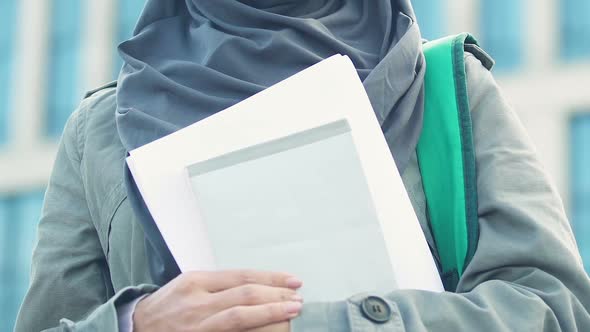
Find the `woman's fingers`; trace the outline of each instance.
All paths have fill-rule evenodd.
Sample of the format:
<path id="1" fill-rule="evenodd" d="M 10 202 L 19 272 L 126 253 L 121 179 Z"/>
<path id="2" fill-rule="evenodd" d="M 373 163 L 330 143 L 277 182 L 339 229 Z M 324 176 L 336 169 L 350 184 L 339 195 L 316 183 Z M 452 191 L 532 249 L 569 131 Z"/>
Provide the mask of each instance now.
<path id="1" fill-rule="evenodd" d="M 188 278 L 194 279 L 194 283 L 209 292 L 217 292 L 236 287 L 249 284 L 256 284 L 277 287 L 296 289 L 302 286 L 302 282 L 291 275 L 285 273 L 247 270 L 233 270 L 231 271 L 191 272 L 187 273 Z"/>
<path id="2" fill-rule="evenodd" d="M 301 299 L 296 295 L 293 285 L 300 286 L 301 282 L 293 283 L 290 275 L 284 273 L 247 271 L 227 271 L 223 272 L 202 272 L 184 273 L 149 296 L 138 302 L 133 315 L 134 331 L 243 331 L 279 322 L 286 322 L 297 315 L 301 307 Z"/>
<path id="3" fill-rule="evenodd" d="M 199 329 L 201 331 L 226 332 L 227 331 L 243 331 L 285 321 L 292 319 L 298 315 L 302 307 L 302 302 L 290 301 L 288 302 L 281 302 L 250 306 L 236 306 L 220 312 L 208 318 L 200 324 Z"/>
<path id="4" fill-rule="evenodd" d="M 293 289 L 254 284 L 249 284 L 232 288 L 222 291 L 216 293 L 210 294 L 209 301 L 211 307 L 216 311 L 222 311 L 237 306 L 249 306 L 280 302 L 302 302 L 303 299 Z"/>

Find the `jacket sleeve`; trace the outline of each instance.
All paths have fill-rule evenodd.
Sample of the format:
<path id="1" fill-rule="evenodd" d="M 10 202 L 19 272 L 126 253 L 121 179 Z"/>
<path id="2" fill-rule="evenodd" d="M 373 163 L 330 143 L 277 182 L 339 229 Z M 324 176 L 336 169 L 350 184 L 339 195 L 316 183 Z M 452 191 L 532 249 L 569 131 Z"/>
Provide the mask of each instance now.
<path id="1" fill-rule="evenodd" d="M 476 254 L 461 279 L 456 293 L 437 294 L 423 291 L 399 290 L 386 294 L 377 294 L 391 311 L 390 319 L 380 324 L 372 322 L 371 315 L 363 314 L 362 306 L 368 294 L 355 295 L 346 301 L 333 303 L 310 303 L 305 305 L 301 316 L 292 322 L 292 331 L 552 331 L 590 331 L 590 281 L 584 271 L 572 233 L 559 196 L 540 163 L 532 145 L 517 117 L 503 97 L 491 74 L 472 55 L 467 55 L 466 64 L 476 153 L 479 206 L 480 239 Z"/>
<path id="2" fill-rule="evenodd" d="M 83 108 L 74 113 L 68 122 L 62 138 L 46 194 L 41 219 L 38 227 L 37 242 L 33 256 L 30 286 L 20 310 L 15 331 L 20 332 L 45 331 L 118 331 L 116 306 L 153 290 L 155 286 L 145 285 L 123 289 L 115 295 L 110 280 L 108 266 L 95 228 L 89 214 L 79 167 L 81 158 L 81 140 L 78 136 L 83 119 L 84 112 Z"/>

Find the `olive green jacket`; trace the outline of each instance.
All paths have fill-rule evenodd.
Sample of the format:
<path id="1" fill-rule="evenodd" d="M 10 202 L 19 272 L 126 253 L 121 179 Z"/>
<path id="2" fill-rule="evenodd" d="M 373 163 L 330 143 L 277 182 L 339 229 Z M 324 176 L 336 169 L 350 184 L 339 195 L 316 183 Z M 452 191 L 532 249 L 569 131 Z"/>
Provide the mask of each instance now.
<path id="1" fill-rule="evenodd" d="M 538 159 L 531 143 L 515 114 L 504 99 L 491 75 L 474 56 L 466 54 L 469 97 L 472 116 L 477 167 L 480 238 L 476 254 L 459 282 L 458 293 L 433 293 L 411 290 L 397 290 L 387 294 L 375 294 L 386 300 L 393 314 L 385 323 L 377 324 L 361 311 L 366 294 L 351 294 L 350 300 L 333 303 L 306 303 L 301 317 L 292 323 L 293 331 L 590 331 L 590 281 L 584 271 L 574 239 L 560 199 Z M 67 124 L 47 191 L 33 259 L 31 284 L 19 314 L 16 331 L 118 331 L 117 307 L 141 295 L 155 291 L 148 270 L 142 229 L 132 213 L 123 181 L 125 151 L 118 137 L 115 122 L 115 89 L 103 90 L 84 100 Z M 428 223 L 420 174 L 415 157 L 402 176 L 434 257 L 438 259 Z"/>

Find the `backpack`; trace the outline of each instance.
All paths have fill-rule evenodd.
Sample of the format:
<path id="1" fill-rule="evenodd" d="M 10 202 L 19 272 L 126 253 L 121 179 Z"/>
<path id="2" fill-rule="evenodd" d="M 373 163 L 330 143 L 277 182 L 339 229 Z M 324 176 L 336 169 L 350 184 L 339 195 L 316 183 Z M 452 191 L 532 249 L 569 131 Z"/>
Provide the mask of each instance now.
<path id="1" fill-rule="evenodd" d="M 416 149 L 431 230 L 440 256 L 441 276 L 445 290 L 454 292 L 462 274 L 474 255 L 477 245 L 479 233 L 478 224 L 476 174 L 470 112 L 467 91 L 464 56 L 465 51 L 472 53 L 490 70 L 494 62 L 484 51 L 479 48 L 477 42 L 471 35 L 464 33 L 428 42 L 422 45 L 426 60 L 424 126 Z M 85 99 L 101 90 L 116 87 L 118 82 L 114 81 L 97 89 L 87 92 Z"/>
<path id="2" fill-rule="evenodd" d="M 479 237 L 476 167 L 473 143 L 472 126 L 466 80 L 464 52 L 468 51 L 476 56 L 489 71 L 495 62 L 479 47 L 475 38 L 468 34 L 465 33 L 428 42 L 422 45 L 426 61 L 424 121 L 423 128 L 416 151 L 426 199 L 427 213 L 434 240 L 439 253 L 441 276 L 446 291 L 456 291 L 459 280 L 475 253 Z"/>

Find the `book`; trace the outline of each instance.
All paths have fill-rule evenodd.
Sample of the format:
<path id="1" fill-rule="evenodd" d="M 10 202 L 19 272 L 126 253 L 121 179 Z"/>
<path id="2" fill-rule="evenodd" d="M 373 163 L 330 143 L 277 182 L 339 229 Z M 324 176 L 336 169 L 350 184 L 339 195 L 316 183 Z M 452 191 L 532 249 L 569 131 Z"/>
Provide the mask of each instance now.
<path id="1" fill-rule="evenodd" d="M 443 290 L 437 269 L 386 142 L 356 71 L 348 57 L 337 55 L 315 65 L 217 114 L 131 152 L 127 162 L 144 200 L 165 240 L 182 271 L 244 268 L 281 271 L 295 274 L 306 282 L 301 292 L 307 301 L 337 301 L 360 292 L 386 292 L 399 289 Z"/>

